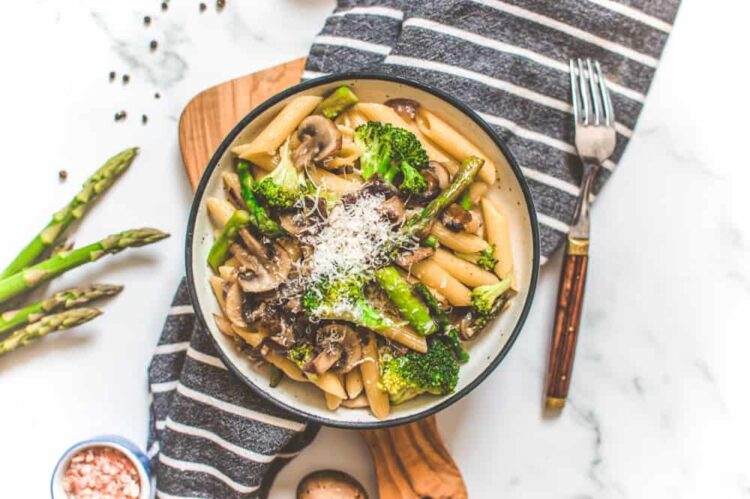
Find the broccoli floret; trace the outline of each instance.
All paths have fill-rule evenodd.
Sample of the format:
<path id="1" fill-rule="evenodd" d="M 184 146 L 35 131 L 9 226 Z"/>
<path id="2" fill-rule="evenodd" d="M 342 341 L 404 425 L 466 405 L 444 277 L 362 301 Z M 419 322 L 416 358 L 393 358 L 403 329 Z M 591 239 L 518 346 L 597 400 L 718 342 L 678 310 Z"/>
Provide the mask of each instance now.
<path id="1" fill-rule="evenodd" d="M 287 140 L 282 147 L 280 151 L 280 161 L 274 170 L 259 182 L 253 184 L 253 193 L 260 197 L 270 206 L 280 208 L 290 208 L 295 205 L 302 195 L 308 191 L 307 184 L 304 172 L 297 170 L 292 161 L 290 150 L 289 141 Z"/>
<path id="2" fill-rule="evenodd" d="M 355 143 L 362 149 L 362 154 L 360 158 L 361 174 L 364 180 L 368 180 L 372 177 L 385 171 L 391 166 L 392 150 L 392 145 L 389 139 L 390 130 L 392 126 L 378 122 L 370 122 L 357 127 L 355 134 Z"/>
<path id="3" fill-rule="evenodd" d="M 474 288 L 471 293 L 471 304 L 472 310 L 477 316 L 488 317 L 493 317 L 497 312 L 498 305 L 502 304 L 503 300 L 499 299 L 510 289 L 511 283 L 511 278 L 509 277 L 494 284 L 479 286 Z"/>
<path id="4" fill-rule="evenodd" d="M 388 183 L 393 183 L 396 177 L 400 172 L 403 177 L 399 188 L 407 192 L 418 193 L 423 192 L 427 186 L 426 181 L 419 171 L 428 163 L 428 156 L 418 139 L 412 132 L 386 124 L 378 122 L 369 122 L 358 127 L 355 133 L 355 142 L 363 151 L 360 161 L 362 177 L 366 180 L 377 174 L 383 180 Z"/>
<path id="5" fill-rule="evenodd" d="M 302 296 L 302 307 L 306 314 L 311 317 L 330 320 L 341 320 L 354 323 L 375 331 L 379 331 L 399 325 L 385 315 L 366 300 L 364 293 L 365 281 L 357 276 L 333 281 L 323 279 L 309 287 Z"/>
<path id="6" fill-rule="evenodd" d="M 300 368 L 313 358 L 313 348 L 311 344 L 304 343 L 306 344 L 301 344 L 289 349 L 287 352 L 287 357 L 300 367 Z"/>
<path id="7" fill-rule="evenodd" d="M 399 356 L 381 355 L 380 368 L 381 378 L 379 382 L 380 388 L 387 392 L 392 403 L 399 404 L 424 393 L 443 395 L 453 392 L 457 383 L 459 366 L 449 348 L 444 342 L 436 339 L 432 341 L 426 354 L 411 351 L 405 355 Z"/>
<path id="8" fill-rule="evenodd" d="M 493 244 L 478 252 L 474 253 L 461 253 L 457 252 L 455 255 L 482 268 L 489 271 L 493 271 L 498 261 L 494 255 L 496 246 Z"/>

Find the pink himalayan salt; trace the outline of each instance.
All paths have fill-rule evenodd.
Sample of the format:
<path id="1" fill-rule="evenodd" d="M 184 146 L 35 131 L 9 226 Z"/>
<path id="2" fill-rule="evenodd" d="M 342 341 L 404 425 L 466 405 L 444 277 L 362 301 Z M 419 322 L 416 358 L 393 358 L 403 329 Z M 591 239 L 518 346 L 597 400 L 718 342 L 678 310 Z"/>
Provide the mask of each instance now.
<path id="1" fill-rule="evenodd" d="M 89 498 L 106 499 L 139 498 L 140 493 L 140 483 L 138 473 L 134 464 L 121 452 L 115 449 L 107 447 L 92 447 L 77 452 L 72 458 L 63 476 L 63 488 L 70 499 L 85 499 Z"/>

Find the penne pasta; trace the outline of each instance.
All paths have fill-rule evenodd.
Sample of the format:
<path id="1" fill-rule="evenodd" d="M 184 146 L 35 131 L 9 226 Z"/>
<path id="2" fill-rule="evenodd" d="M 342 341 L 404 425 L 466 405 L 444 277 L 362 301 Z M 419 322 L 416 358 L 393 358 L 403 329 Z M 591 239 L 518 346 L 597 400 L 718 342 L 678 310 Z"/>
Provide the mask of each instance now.
<path id="1" fill-rule="evenodd" d="M 387 394 L 378 386 L 379 376 L 379 360 L 375 335 L 370 331 L 367 343 L 363 345 L 363 354 L 366 359 L 360 366 L 366 396 L 370 405 L 371 411 L 376 418 L 383 419 L 387 417 L 390 411 L 390 402 Z"/>
<path id="2" fill-rule="evenodd" d="M 225 313 L 224 281 L 218 276 L 211 275 L 209 278 L 209 283 L 212 289 L 214 295 L 218 303 L 221 310 Z"/>
<path id="3" fill-rule="evenodd" d="M 430 287 L 437 289 L 439 293 L 445 296 L 449 303 L 454 306 L 466 306 L 470 305 L 471 297 L 469 289 L 462 284 L 434 261 L 433 256 L 427 259 L 412 265 L 411 271 L 421 282 Z"/>
<path id="4" fill-rule="evenodd" d="M 356 176 L 349 176 L 349 179 L 345 179 L 341 176 L 320 168 L 310 167 L 306 170 L 309 177 L 316 187 L 319 187 L 325 190 L 339 194 L 345 194 L 358 191 L 362 183 L 354 180 Z"/>
<path id="5" fill-rule="evenodd" d="M 323 99 L 318 96 L 300 96 L 291 100 L 276 116 L 250 143 L 233 147 L 231 152 L 242 158 L 258 164 L 257 158 L 268 157 L 275 155 L 278 149 L 282 144 L 296 129 L 302 120 L 314 111 Z"/>
<path id="6" fill-rule="evenodd" d="M 496 181 L 496 165 L 462 134 L 456 130 L 447 123 L 426 109 L 420 108 L 417 113 L 416 123 L 421 133 L 458 161 L 462 161 L 469 156 L 477 156 L 484 159 L 485 163 L 479 173 L 479 176 L 482 180 L 491 185 Z"/>
<path id="7" fill-rule="evenodd" d="M 494 255 L 498 262 L 495 267 L 495 273 L 502 279 L 510 276 L 512 280 L 512 285 L 514 289 L 516 288 L 515 275 L 510 236 L 510 232 L 507 219 L 494 203 L 484 196 L 481 201 L 481 203 L 487 236 L 490 243 L 495 245 L 495 251 Z"/>
<path id="8" fill-rule="evenodd" d="M 325 392 L 341 399 L 347 398 L 343 383 L 335 373 L 329 371 L 322 374 L 315 374 L 303 373 L 307 376 L 308 380 Z"/>
<path id="9" fill-rule="evenodd" d="M 488 185 L 483 182 L 475 182 L 470 185 L 469 190 L 469 195 L 472 205 L 479 205 L 481 199 L 488 190 Z"/>
<path id="10" fill-rule="evenodd" d="M 235 335 L 242 339 L 254 348 L 258 346 L 267 335 L 267 334 L 259 331 L 257 332 L 251 331 L 250 329 L 232 324 L 231 327 Z"/>
<path id="11" fill-rule="evenodd" d="M 288 377 L 293 380 L 300 382 L 307 382 L 309 381 L 299 367 L 293 362 L 287 358 L 273 352 L 268 352 L 264 357 L 265 360 L 279 369 Z"/>
<path id="12" fill-rule="evenodd" d="M 363 383 L 360 368 L 356 367 L 346 374 L 345 381 L 345 386 L 347 394 L 349 399 L 354 399 L 362 393 L 363 387 Z"/>
<path id="13" fill-rule="evenodd" d="M 427 350 L 427 345 L 425 337 L 420 336 L 408 325 L 403 326 L 396 326 L 389 328 L 378 330 L 378 334 L 418 352 L 425 353 Z"/>
<path id="14" fill-rule="evenodd" d="M 338 155 L 331 160 L 328 164 L 328 167 L 333 169 L 351 165 L 361 156 L 361 151 L 357 145 L 350 140 L 346 139 L 343 141 L 341 150 Z"/>
<path id="15" fill-rule="evenodd" d="M 343 399 L 335 395 L 333 395 L 327 392 L 324 392 L 325 399 L 326 401 L 326 405 L 329 410 L 334 411 L 342 404 Z"/>
<path id="16" fill-rule="evenodd" d="M 355 129 L 359 126 L 368 122 L 368 119 L 360 112 L 351 108 L 348 112 L 352 128 Z"/>
<path id="17" fill-rule="evenodd" d="M 355 398 L 351 399 L 344 400 L 341 405 L 347 408 L 362 408 L 369 407 L 369 402 L 367 398 L 366 394 L 362 393 Z"/>
<path id="18" fill-rule="evenodd" d="M 474 287 L 497 283 L 498 279 L 496 275 L 454 255 L 448 251 L 438 248 L 432 258 L 439 265 L 455 278 L 463 284 L 469 287 Z"/>
<path id="19" fill-rule="evenodd" d="M 476 235 L 466 232 L 454 232 L 446 228 L 441 222 L 434 222 L 431 232 L 439 241 L 443 245 L 455 251 L 462 253 L 473 253 L 481 251 L 487 247 L 489 243 L 480 237 Z"/>
<path id="20" fill-rule="evenodd" d="M 222 228 L 229 219 L 235 210 L 231 203 L 225 199 L 222 199 L 213 197 L 209 197 L 206 201 L 206 205 L 210 219 L 218 229 Z"/>
<path id="21" fill-rule="evenodd" d="M 220 332 L 225 335 L 231 337 L 235 337 L 234 332 L 231 324 L 226 318 L 221 315 L 217 314 L 212 314 L 216 325 Z"/>

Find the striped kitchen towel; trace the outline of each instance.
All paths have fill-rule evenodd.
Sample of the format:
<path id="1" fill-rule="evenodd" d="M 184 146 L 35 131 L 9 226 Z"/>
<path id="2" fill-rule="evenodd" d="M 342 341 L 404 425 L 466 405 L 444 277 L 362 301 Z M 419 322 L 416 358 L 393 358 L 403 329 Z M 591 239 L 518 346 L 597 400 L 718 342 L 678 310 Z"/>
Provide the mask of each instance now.
<path id="1" fill-rule="evenodd" d="M 680 0 L 339 0 L 337 10 L 327 19 L 310 52 L 304 78 L 357 70 L 381 70 L 423 82 L 462 100 L 482 116 L 504 140 L 518 160 L 532 192 L 540 226 L 542 263 L 561 245 L 572 220 L 580 183 L 578 161 L 574 146 L 569 89 L 568 58 L 587 57 L 599 59 L 609 82 L 617 119 L 617 147 L 610 160 L 606 162 L 593 191 L 597 193 L 612 174 L 632 134 L 678 8 Z"/>
<path id="2" fill-rule="evenodd" d="M 572 218 L 579 183 L 568 94 L 568 57 L 591 57 L 599 59 L 609 79 L 618 119 L 618 147 L 599 178 L 595 193 L 606 182 L 621 157 L 634 128 L 678 8 L 679 0 L 340 0 L 309 53 L 304 78 L 339 72 L 372 69 L 391 72 L 428 83 L 466 102 L 492 126 L 516 155 L 530 186 L 540 222 L 543 262 L 560 245 Z M 277 471 L 313 439 L 318 430 L 257 397 L 223 365 L 207 333 L 195 322 L 184 280 L 178 291 L 148 372 L 152 397 L 149 451 L 157 478 L 157 497 L 245 498 L 266 496 Z"/>

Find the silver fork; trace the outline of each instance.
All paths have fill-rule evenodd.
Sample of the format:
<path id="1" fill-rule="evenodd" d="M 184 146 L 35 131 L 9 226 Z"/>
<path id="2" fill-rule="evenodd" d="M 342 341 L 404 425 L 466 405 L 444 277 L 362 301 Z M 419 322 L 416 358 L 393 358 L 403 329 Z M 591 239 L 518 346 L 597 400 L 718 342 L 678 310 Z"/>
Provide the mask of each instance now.
<path id="1" fill-rule="evenodd" d="M 549 363 L 547 371 L 545 405 L 551 409 L 563 409 L 568 394 L 581 315 L 588 259 L 590 227 L 589 209 L 591 188 L 602 164 L 614 151 L 616 139 L 614 110 L 599 61 L 571 59 L 569 63 L 573 113 L 575 128 L 575 143 L 582 165 L 582 180 L 573 223 L 568 234 L 560 282 Z"/>

